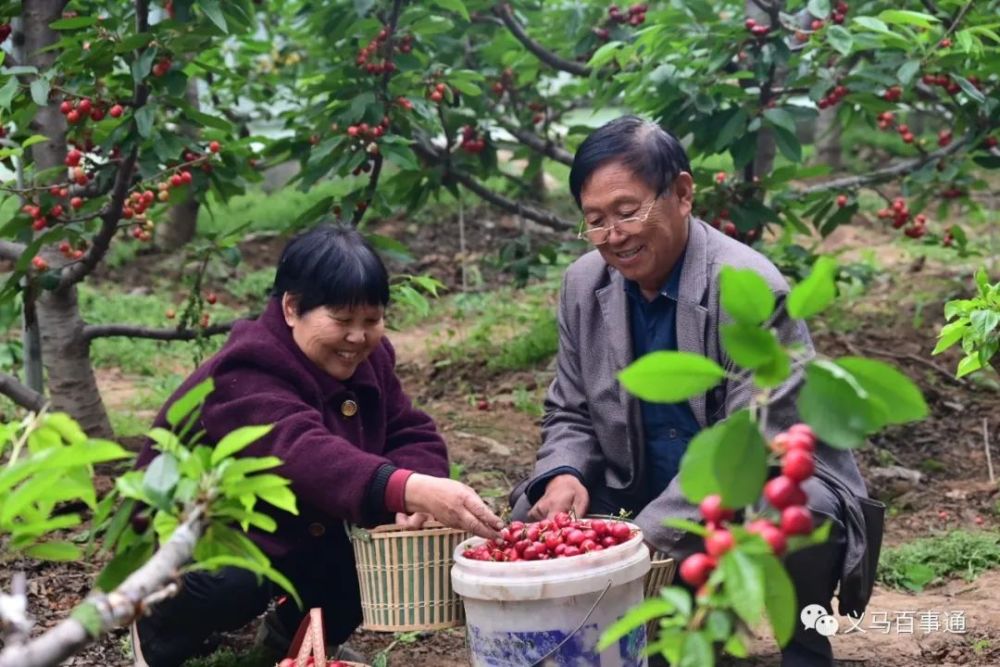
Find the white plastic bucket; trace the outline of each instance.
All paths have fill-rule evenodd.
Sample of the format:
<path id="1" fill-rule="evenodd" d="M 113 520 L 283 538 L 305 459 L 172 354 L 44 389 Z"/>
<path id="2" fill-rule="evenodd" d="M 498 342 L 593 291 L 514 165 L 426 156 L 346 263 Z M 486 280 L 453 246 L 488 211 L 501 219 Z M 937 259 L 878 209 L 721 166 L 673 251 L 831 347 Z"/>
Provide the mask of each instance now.
<path id="1" fill-rule="evenodd" d="M 493 562 L 468 559 L 462 555 L 465 550 L 484 542 L 480 537 L 467 540 L 457 547 L 451 575 L 454 589 L 462 597 L 466 613 L 467 637 L 472 667 L 528 667 L 539 664 L 567 667 L 645 667 L 646 628 L 643 624 L 601 653 L 596 654 L 596 645 L 603 631 L 644 599 L 644 577 L 650 568 L 650 556 L 641 536 L 641 532 L 627 542 L 604 550 L 572 557 L 541 561 Z"/>

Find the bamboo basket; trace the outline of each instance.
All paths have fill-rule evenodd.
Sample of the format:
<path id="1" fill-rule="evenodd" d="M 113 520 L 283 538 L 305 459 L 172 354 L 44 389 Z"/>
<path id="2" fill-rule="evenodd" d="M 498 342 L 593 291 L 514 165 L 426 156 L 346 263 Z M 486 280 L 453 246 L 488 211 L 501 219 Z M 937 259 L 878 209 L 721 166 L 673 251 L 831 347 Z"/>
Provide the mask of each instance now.
<path id="1" fill-rule="evenodd" d="M 459 543 L 471 537 L 470 533 L 429 523 L 423 529 L 405 530 L 393 525 L 384 525 L 368 530 L 353 527 L 351 536 L 359 582 L 363 618 L 362 627 L 367 630 L 389 632 L 444 629 L 464 624 L 464 606 L 452 588 L 450 572 L 454 562 L 453 552 Z"/>
<path id="2" fill-rule="evenodd" d="M 676 564 L 675 560 L 659 552 L 654 552 L 651 556 L 651 568 L 646 576 L 644 584 L 644 598 L 658 597 L 660 591 L 663 587 L 668 586 L 672 583 L 676 570 Z"/>

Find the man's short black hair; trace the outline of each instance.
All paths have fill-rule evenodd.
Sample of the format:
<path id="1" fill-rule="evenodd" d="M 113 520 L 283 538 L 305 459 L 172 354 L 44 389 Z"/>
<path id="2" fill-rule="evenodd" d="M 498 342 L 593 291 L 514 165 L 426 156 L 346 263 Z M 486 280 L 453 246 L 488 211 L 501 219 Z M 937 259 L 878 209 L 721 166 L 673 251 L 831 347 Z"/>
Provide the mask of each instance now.
<path id="1" fill-rule="evenodd" d="M 387 306 L 389 299 L 389 278 L 387 269 L 376 251 L 358 231 L 350 226 L 325 224 L 299 234 L 286 245 L 279 260 L 271 295 L 280 298 L 286 293 L 297 296 L 297 313 L 301 316 L 319 306 L 350 307 L 361 305 Z"/>
<path id="2" fill-rule="evenodd" d="M 632 115 L 626 115 L 609 122 L 591 133 L 577 149 L 569 176 L 570 190 L 577 204 L 581 205 L 581 191 L 587 180 L 595 170 L 610 162 L 619 162 L 630 169 L 654 190 L 657 196 L 662 195 L 680 172 L 690 172 L 689 160 L 683 147 L 675 137 L 655 123 Z"/>

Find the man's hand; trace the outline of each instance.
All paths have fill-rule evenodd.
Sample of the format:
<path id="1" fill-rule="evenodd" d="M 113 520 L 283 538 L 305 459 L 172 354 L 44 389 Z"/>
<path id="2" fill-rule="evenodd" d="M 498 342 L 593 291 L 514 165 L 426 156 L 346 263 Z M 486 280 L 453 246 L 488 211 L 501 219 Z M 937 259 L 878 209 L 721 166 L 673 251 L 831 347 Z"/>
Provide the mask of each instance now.
<path id="1" fill-rule="evenodd" d="M 428 514 L 418 512 L 413 514 L 401 513 L 396 513 L 395 518 L 396 525 L 408 530 L 411 529 L 415 530 L 423 527 L 425 523 L 433 518 Z"/>
<path id="2" fill-rule="evenodd" d="M 473 489 L 457 481 L 415 473 L 407 479 L 404 495 L 404 500 L 407 512 L 417 514 L 427 514 L 445 526 L 469 531 L 478 536 L 490 539 L 497 539 L 503 523 L 486 505 Z"/>
<path id="3" fill-rule="evenodd" d="M 573 511 L 577 517 L 584 517 L 589 506 L 589 494 L 586 488 L 575 475 L 570 474 L 556 475 L 548 482 L 544 495 L 529 511 L 529 517 L 535 521 L 551 517 L 560 512 L 568 512 Z"/>

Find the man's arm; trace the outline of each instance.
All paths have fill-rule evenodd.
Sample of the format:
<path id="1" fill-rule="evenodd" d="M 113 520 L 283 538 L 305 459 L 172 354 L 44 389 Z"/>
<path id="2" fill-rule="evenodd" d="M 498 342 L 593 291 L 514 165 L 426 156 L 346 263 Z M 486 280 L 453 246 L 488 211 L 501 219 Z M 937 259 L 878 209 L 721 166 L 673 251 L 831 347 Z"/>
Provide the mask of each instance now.
<path id="1" fill-rule="evenodd" d="M 524 489 L 532 505 L 539 503 L 550 487 L 549 482 L 555 478 L 568 483 L 575 479 L 580 486 L 595 482 L 602 476 L 603 456 L 592 425 L 580 362 L 578 323 L 573 315 L 567 284 L 569 273 L 564 278 L 560 295 L 558 316 L 559 338 L 556 375 L 548 390 L 544 403 L 545 412 L 542 424 L 543 445 L 540 449 L 532 478 Z M 560 507 L 552 511 L 567 511 L 571 507 Z M 571 505 L 580 512 L 578 502 Z"/>

